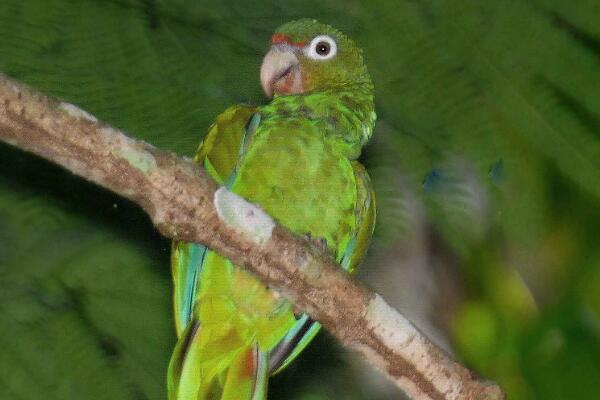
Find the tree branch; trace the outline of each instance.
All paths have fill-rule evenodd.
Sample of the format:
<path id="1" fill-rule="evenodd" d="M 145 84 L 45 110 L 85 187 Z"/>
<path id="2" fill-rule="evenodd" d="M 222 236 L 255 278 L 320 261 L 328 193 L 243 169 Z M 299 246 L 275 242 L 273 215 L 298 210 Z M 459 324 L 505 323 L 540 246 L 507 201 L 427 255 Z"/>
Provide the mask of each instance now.
<path id="1" fill-rule="evenodd" d="M 55 162 L 68 170 L 135 202 L 145 210 L 161 233 L 169 238 L 202 243 L 247 269 L 321 323 L 334 336 L 346 346 L 359 352 L 372 364 L 381 370 L 413 399 L 449 400 L 460 399 L 501 399 L 504 395 L 496 384 L 476 379 L 468 370 L 448 357 L 378 295 L 371 292 L 343 272 L 334 261 L 306 239 L 292 234 L 274 221 L 257 206 L 216 185 L 204 171 L 192 161 L 158 149 L 144 142 L 130 138 L 73 105 L 50 99 L 0 74 L 0 140 Z"/>

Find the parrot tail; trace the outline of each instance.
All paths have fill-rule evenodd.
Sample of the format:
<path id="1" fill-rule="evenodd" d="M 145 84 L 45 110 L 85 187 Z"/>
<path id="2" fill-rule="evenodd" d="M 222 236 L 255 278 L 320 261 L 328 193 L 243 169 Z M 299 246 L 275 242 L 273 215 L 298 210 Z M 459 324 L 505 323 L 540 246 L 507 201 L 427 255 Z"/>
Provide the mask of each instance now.
<path id="1" fill-rule="evenodd" d="M 224 335 L 220 332 L 214 335 L 209 332 L 202 332 L 198 320 L 191 320 L 175 347 L 169 366 L 168 375 L 168 400 L 266 400 L 269 372 L 269 366 L 268 353 L 261 352 L 256 344 L 248 345 L 232 339 L 230 335 Z"/>

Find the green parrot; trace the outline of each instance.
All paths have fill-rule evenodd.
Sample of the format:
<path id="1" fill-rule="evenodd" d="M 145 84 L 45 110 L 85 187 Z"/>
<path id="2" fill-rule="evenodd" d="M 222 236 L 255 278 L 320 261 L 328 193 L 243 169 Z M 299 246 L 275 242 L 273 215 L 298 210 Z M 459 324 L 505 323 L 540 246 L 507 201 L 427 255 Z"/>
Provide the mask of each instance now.
<path id="1" fill-rule="evenodd" d="M 308 18 L 283 24 L 272 37 L 270 49 L 264 58 L 260 73 L 261 85 L 271 102 L 263 106 L 234 105 L 218 116 L 194 157 L 217 182 L 235 193 L 260 206 L 280 223 L 295 233 L 312 238 L 328 251 L 345 270 L 352 272 L 364 255 L 373 231 L 375 216 L 375 199 L 368 175 L 357 159 L 373 131 L 375 120 L 372 82 L 363 61 L 361 52 L 351 40 L 334 28 Z M 174 308 L 178 341 L 169 366 L 168 389 L 170 400 L 257 400 L 266 398 L 268 377 L 284 368 L 302 351 L 320 329 L 320 324 L 302 313 L 256 278 L 225 258 L 201 245 L 179 241 L 173 243 L 172 270 L 174 285 Z"/>

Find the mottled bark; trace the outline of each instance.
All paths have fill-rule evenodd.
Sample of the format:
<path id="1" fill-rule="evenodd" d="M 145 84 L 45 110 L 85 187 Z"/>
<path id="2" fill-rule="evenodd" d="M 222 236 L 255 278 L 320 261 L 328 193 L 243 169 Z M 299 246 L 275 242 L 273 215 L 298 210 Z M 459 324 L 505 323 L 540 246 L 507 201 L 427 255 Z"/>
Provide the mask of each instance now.
<path id="1" fill-rule="evenodd" d="M 464 367 L 452 360 L 423 335 L 405 318 L 385 303 L 381 297 L 368 290 L 340 269 L 331 258 L 306 239 L 292 234 L 274 221 L 257 206 L 249 203 L 223 188 L 219 189 L 206 173 L 192 161 L 158 149 L 144 142 L 132 139 L 72 105 L 47 98 L 0 74 L 0 140 L 59 164 L 68 170 L 135 202 L 145 210 L 161 233 L 170 238 L 202 243 L 243 266 L 315 319 L 346 346 L 362 354 L 414 399 L 502 399 L 503 394 L 497 385 L 477 379 Z"/>

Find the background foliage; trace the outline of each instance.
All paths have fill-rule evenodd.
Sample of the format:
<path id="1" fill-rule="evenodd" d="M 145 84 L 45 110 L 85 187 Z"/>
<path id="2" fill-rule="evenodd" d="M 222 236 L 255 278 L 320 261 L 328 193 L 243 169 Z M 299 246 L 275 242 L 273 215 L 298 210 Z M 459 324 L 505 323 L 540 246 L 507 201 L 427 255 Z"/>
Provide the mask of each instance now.
<path id="1" fill-rule="evenodd" d="M 271 33 L 281 23 L 299 17 L 315 17 L 347 32 L 362 45 L 377 89 L 378 127 L 363 157 L 375 180 L 380 209 L 376 239 L 362 276 L 410 313 L 410 305 L 394 297 L 410 276 L 401 274 L 409 266 L 395 248 L 425 249 L 419 263 L 446 271 L 419 278 L 432 290 L 420 292 L 417 302 L 433 304 L 420 314 L 452 342 L 458 356 L 484 376 L 499 381 L 513 399 L 600 399 L 600 239 L 600 14 L 597 0 L 467 0 L 459 2 L 374 0 L 370 1 L 315 0 L 282 2 L 158 0 L 0 0 L 0 70 L 44 92 L 73 102 L 104 120 L 162 148 L 190 156 L 211 121 L 225 107 L 236 102 L 263 103 L 257 71 Z M 47 163 L 0 144 L 0 383 L 0 399 L 165 399 L 164 376 L 174 338 L 170 308 L 169 247 L 138 208 Z M 272 381 L 272 399 L 376 399 L 397 396 L 372 383 L 373 375 L 357 367 L 323 334 L 298 362 Z"/>

